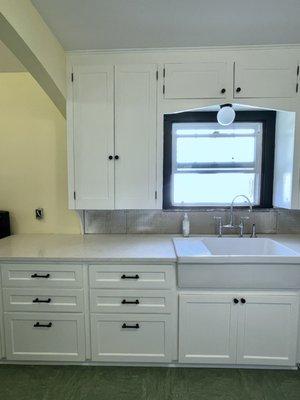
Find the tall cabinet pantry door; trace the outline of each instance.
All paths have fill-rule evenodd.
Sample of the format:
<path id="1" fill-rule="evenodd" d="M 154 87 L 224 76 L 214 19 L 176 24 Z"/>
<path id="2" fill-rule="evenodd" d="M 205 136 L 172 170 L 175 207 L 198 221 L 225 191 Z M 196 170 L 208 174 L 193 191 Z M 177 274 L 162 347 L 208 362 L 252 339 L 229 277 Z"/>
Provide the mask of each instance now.
<path id="1" fill-rule="evenodd" d="M 115 67 L 115 152 L 116 156 L 115 167 L 115 205 L 117 209 L 148 209 L 155 208 L 156 202 L 156 102 L 157 87 L 156 74 L 157 69 L 156 65 L 140 64 L 142 65 L 119 65 Z"/>
<path id="2" fill-rule="evenodd" d="M 237 315 L 238 311 L 237 306 L 234 302 L 234 295 L 229 293 L 225 294 L 211 293 L 213 294 L 200 294 L 198 295 L 180 294 L 179 299 L 179 363 L 189 363 L 230 364 L 234 364 L 236 360 Z"/>
<path id="3" fill-rule="evenodd" d="M 269 365 L 288 366 L 294 366 L 296 362 L 297 332 L 298 320 L 298 294 L 292 295 L 273 295 L 245 294 L 244 299 L 245 303 L 239 305 L 238 338 L 238 347 L 237 364 L 244 364 Z"/>
<path id="4" fill-rule="evenodd" d="M 74 157 L 76 204 L 76 209 L 110 209 L 114 208 L 114 161 L 108 157 L 114 155 L 114 127 L 113 82 L 114 78 L 113 73 L 113 66 L 98 66 L 76 66 L 74 69 L 73 95 L 74 111 Z"/>

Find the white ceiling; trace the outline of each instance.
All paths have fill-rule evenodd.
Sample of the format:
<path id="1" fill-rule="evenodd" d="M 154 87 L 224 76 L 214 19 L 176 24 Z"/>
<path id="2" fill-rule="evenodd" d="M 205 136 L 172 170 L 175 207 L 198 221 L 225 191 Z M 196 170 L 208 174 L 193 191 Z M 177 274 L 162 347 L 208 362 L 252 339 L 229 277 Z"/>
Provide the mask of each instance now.
<path id="1" fill-rule="evenodd" d="M 95 49 L 148 48 L 171 47 L 193 47 L 211 45 L 291 44 L 300 43 L 300 0 L 32 0 L 40 14 L 66 50 Z"/>
<path id="2" fill-rule="evenodd" d="M 0 73 L 9 72 L 23 72 L 27 70 L 25 68 L 12 52 L 7 48 L 1 40 L 0 41 Z"/>

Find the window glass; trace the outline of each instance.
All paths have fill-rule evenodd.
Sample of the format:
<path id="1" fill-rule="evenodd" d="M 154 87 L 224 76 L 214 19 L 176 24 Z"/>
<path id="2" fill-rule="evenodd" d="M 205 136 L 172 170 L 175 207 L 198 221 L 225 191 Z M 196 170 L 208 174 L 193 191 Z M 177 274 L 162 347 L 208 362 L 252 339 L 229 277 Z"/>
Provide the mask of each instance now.
<path id="1" fill-rule="evenodd" d="M 255 204 L 259 204 L 260 196 L 261 167 L 262 159 L 262 123 L 240 122 L 234 123 L 229 127 L 222 127 L 217 123 L 173 123 L 172 128 L 172 173 L 171 180 L 172 192 L 171 197 L 173 206 L 204 205 L 228 205 L 236 194 L 244 194 Z"/>

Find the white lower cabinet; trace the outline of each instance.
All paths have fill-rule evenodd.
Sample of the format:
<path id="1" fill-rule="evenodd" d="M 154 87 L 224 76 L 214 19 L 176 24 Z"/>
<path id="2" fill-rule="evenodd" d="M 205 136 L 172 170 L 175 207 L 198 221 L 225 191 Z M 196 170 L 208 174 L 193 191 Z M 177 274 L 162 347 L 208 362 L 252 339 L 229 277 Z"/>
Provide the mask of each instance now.
<path id="1" fill-rule="evenodd" d="M 85 343 L 84 320 L 83 314 L 67 313 L 5 313 L 4 318 L 5 322 L 6 342 L 6 355 L 8 360 L 34 360 L 57 361 L 83 361 L 85 358 Z"/>
<path id="2" fill-rule="evenodd" d="M 243 364 L 272 365 L 296 365 L 298 318 L 298 295 L 262 295 L 248 294 L 244 296 L 246 302 L 239 307 L 238 335 L 237 350 L 237 364 Z"/>
<path id="3" fill-rule="evenodd" d="M 293 366 L 296 362 L 297 332 L 299 295 L 295 293 L 280 294 L 270 293 L 228 293 L 180 294 L 179 319 L 179 363 L 239 364 Z"/>
<path id="4" fill-rule="evenodd" d="M 91 320 L 92 342 L 92 361 L 102 361 L 119 362 L 123 361 L 146 362 L 170 362 L 172 359 L 172 346 L 174 335 L 170 315 L 122 314 L 91 314 Z"/>
<path id="5" fill-rule="evenodd" d="M 230 364 L 234 363 L 236 358 L 237 316 L 233 309 L 235 305 L 232 300 L 232 295 L 228 294 L 216 295 L 206 294 L 200 295 L 180 295 L 179 316 L 179 361 L 183 363 L 220 363 Z"/>

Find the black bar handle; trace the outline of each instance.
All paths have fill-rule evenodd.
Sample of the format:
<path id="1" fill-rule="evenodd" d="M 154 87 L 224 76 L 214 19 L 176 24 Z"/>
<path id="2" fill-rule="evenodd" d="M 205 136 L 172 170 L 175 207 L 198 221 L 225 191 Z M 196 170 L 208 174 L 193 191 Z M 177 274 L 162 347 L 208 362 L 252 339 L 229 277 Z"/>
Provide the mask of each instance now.
<path id="1" fill-rule="evenodd" d="M 123 323 L 122 328 L 123 329 L 139 329 L 140 327 L 138 323 L 137 323 L 134 325 L 128 325 L 125 323 Z"/>
<path id="2" fill-rule="evenodd" d="M 137 274 L 132 276 L 123 274 L 121 277 L 121 279 L 139 279 L 139 275 Z"/>
<path id="3" fill-rule="evenodd" d="M 128 301 L 125 299 L 123 299 L 122 302 L 122 304 L 134 304 L 138 305 L 139 304 L 139 300 L 137 299 L 133 301 Z"/>
<path id="4" fill-rule="evenodd" d="M 41 300 L 38 298 L 36 298 L 31 301 L 34 303 L 49 303 L 51 302 L 51 298 L 49 298 L 46 300 Z"/>
<path id="5" fill-rule="evenodd" d="M 31 278 L 43 278 L 47 279 L 50 278 L 50 274 L 48 272 L 46 275 L 42 275 L 35 273 L 31 275 Z"/>
<path id="6" fill-rule="evenodd" d="M 51 328 L 52 326 L 52 322 L 50 322 L 47 324 L 41 324 L 40 322 L 36 322 L 33 326 L 35 328 L 43 328 L 43 327 L 47 328 Z"/>

